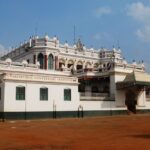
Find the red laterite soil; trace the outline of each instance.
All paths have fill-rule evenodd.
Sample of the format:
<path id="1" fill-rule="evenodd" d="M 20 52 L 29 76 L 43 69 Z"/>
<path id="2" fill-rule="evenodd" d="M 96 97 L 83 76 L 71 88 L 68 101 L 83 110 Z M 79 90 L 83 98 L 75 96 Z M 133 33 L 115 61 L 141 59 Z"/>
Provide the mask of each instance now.
<path id="1" fill-rule="evenodd" d="M 61 119 L 51 120 L 53 119 L 45 120 L 17 121 L 13 122 L 13 121 L 0 122 L 0 150 L 150 150 L 150 115 L 139 115 L 123 116 L 101 117 L 94 118 L 72 119 Z"/>

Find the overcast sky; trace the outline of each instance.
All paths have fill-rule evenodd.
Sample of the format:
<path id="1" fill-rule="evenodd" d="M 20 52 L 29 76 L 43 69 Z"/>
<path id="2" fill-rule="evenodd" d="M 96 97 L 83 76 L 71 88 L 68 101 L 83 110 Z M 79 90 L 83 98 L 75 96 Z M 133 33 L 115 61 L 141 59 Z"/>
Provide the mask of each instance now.
<path id="1" fill-rule="evenodd" d="M 83 0 L 0 0 L 0 50 L 5 51 L 12 47 L 16 47 L 22 42 L 26 40 L 31 36 L 37 33 L 39 36 L 43 36 L 47 34 L 52 38 L 55 34 L 59 39 L 62 44 L 66 41 L 72 45 L 74 37 L 74 24 L 75 26 L 76 39 L 80 38 L 84 44 L 88 47 L 92 47 L 97 49 L 103 47 L 107 48 L 112 49 L 113 45 L 116 47 L 120 46 L 124 57 L 131 63 L 134 58 L 137 62 L 143 60 L 150 71 L 150 0 Z"/>

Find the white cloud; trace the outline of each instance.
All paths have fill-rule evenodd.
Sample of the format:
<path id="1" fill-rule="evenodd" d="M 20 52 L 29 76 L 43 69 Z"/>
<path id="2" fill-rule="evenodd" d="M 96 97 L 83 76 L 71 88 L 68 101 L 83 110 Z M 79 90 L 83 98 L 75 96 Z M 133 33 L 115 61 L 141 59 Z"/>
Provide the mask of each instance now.
<path id="1" fill-rule="evenodd" d="M 138 29 L 135 33 L 138 38 L 139 39 L 144 42 L 148 42 L 149 44 L 150 40 L 150 6 L 146 6 L 141 2 L 136 2 L 138 3 L 133 3 L 127 6 L 127 15 L 133 18 L 134 19 L 142 25 L 140 29 Z"/>
<path id="2" fill-rule="evenodd" d="M 138 29 L 136 32 L 137 37 L 143 41 L 146 42 L 150 42 L 150 26 L 144 26 L 144 28 L 142 29 Z"/>
<path id="3" fill-rule="evenodd" d="M 138 21 L 143 22 L 141 23 L 146 23 L 150 21 L 150 6 L 146 6 L 141 2 L 136 2 L 138 3 L 133 3 L 130 5 L 128 5 L 127 10 L 127 14 L 132 17 Z"/>
<path id="4" fill-rule="evenodd" d="M 107 15 L 112 13 L 112 10 L 108 7 L 100 7 L 94 11 L 94 15 L 98 18 L 102 17 L 103 15 Z"/>

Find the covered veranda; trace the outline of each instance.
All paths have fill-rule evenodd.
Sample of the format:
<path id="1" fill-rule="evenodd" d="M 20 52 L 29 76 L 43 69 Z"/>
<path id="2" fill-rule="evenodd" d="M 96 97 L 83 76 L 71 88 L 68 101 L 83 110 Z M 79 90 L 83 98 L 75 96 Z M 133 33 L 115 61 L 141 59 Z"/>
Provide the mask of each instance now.
<path id="1" fill-rule="evenodd" d="M 109 92 L 110 94 L 110 80 L 109 76 L 101 77 L 88 76 L 84 76 L 84 77 L 79 78 L 79 84 L 80 100 L 83 101 L 109 101 L 110 99 Z"/>
<path id="2" fill-rule="evenodd" d="M 147 100 L 150 96 L 149 92 L 150 90 L 150 75 L 142 72 L 133 72 L 129 74 L 128 74 L 123 81 L 119 82 L 116 83 L 117 90 L 123 90 L 125 94 L 124 96 L 125 98 L 125 102 L 124 102 L 127 107 L 128 111 L 132 113 L 136 113 L 136 107 L 139 106 L 144 106 Z"/>

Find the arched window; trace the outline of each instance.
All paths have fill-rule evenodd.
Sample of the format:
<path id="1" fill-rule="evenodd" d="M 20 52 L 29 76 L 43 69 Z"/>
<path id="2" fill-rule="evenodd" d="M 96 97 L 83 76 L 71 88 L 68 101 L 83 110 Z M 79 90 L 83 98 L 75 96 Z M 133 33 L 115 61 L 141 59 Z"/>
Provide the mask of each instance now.
<path id="1" fill-rule="evenodd" d="M 64 64 L 65 67 L 65 61 L 62 57 L 60 60 L 59 58 L 59 68 L 61 69 Z"/>
<path id="2" fill-rule="evenodd" d="M 51 70 L 53 69 L 53 55 L 51 53 L 48 58 L 48 69 Z"/>
<path id="3" fill-rule="evenodd" d="M 40 64 L 40 69 L 44 69 L 44 57 L 42 53 L 41 52 L 38 56 L 38 60 Z"/>
<path id="4" fill-rule="evenodd" d="M 90 62 L 86 62 L 85 67 L 86 68 L 91 68 L 92 66 Z"/>
<path id="5" fill-rule="evenodd" d="M 16 100 L 25 100 L 25 87 L 23 86 L 17 86 L 16 89 Z"/>
<path id="6" fill-rule="evenodd" d="M 77 70 L 83 69 L 83 65 L 82 61 L 78 61 L 77 64 L 77 68 L 76 66 Z"/>
<path id="7" fill-rule="evenodd" d="M 69 60 L 68 63 L 67 67 L 70 68 L 72 66 L 73 66 L 74 63 L 73 60 Z"/>
<path id="8" fill-rule="evenodd" d="M 98 63 L 95 63 L 94 66 L 94 68 L 98 68 L 99 64 L 98 66 Z"/>

